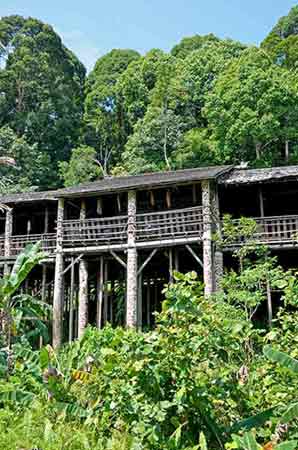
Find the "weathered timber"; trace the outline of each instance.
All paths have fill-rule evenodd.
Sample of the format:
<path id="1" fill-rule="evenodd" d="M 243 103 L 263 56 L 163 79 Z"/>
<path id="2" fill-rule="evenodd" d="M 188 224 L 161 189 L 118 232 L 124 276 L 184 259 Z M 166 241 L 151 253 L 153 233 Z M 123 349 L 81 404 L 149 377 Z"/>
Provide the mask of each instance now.
<path id="1" fill-rule="evenodd" d="M 213 187 L 210 181 L 202 181 L 202 195 L 203 217 L 203 227 L 204 231 L 203 236 L 203 270 L 204 288 L 204 292 L 206 296 L 210 296 L 213 292 L 214 287 L 213 284 L 213 272 L 212 237 L 212 217 L 211 213 L 212 203 L 212 189 Z"/>
<path id="2" fill-rule="evenodd" d="M 127 252 L 127 281 L 126 316 L 126 327 L 137 327 L 137 260 L 136 237 L 136 191 L 128 191 L 128 212 L 127 235 L 127 243 L 128 247 Z"/>
<path id="3" fill-rule="evenodd" d="M 68 339 L 69 337 L 69 342 L 72 342 L 73 338 L 74 324 L 74 302 L 75 282 L 75 259 L 76 258 L 72 257 L 71 265 L 70 282 L 70 296 L 69 303 L 70 301 L 69 308 L 69 332 Z"/>
<path id="4" fill-rule="evenodd" d="M 104 279 L 104 259 L 103 255 L 100 256 L 99 265 L 99 269 L 97 273 L 97 328 L 101 329 L 102 321 L 102 315 L 103 299 Z"/>
<path id="5" fill-rule="evenodd" d="M 63 230 L 62 226 L 64 215 L 64 199 L 59 199 L 58 205 L 57 216 L 57 225 L 56 248 L 55 277 L 54 286 L 53 311 L 53 347 L 56 348 L 60 346 L 62 342 L 63 311 L 63 302 L 64 298 L 63 287 L 63 267 L 64 265 L 62 243 L 63 241 Z"/>
<path id="6" fill-rule="evenodd" d="M 88 263 L 86 259 L 82 258 L 79 263 L 79 298 L 78 321 L 78 338 L 82 337 L 86 328 L 88 324 Z"/>
<path id="7" fill-rule="evenodd" d="M 14 209 L 10 208 L 6 210 L 5 226 L 5 230 L 4 251 L 4 256 L 8 259 L 11 255 L 11 238 L 12 234 L 13 218 L 13 210 Z M 9 270 L 9 265 L 5 263 L 4 268 L 4 274 L 7 274 Z"/>

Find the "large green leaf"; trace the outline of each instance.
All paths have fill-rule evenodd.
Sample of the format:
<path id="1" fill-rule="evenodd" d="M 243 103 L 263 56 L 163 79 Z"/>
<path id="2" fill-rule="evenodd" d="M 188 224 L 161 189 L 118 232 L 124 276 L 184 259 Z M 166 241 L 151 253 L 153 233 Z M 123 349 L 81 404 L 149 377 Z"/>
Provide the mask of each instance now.
<path id="1" fill-rule="evenodd" d="M 233 424 L 231 427 L 226 429 L 225 432 L 229 433 L 234 432 L 232 433 L 237 432 L 241 430 L 249 430 L 253 428 L 256 428 L 263 425 L 264 423 L 271 418 L 275 409 L 276 408 L 270 408 L 260 413 L 242 420 Z"/>
<path id="2" fill-rule="evenodd" d="M 31 271 L 41 260 L 44 255 L 40 250 L 40 241 L 35 244 L 31 244 L 26 247 L 21 254 L 19 254 L 14 265 L 11 273 L 4 279 L 4 283 L 1 287 L 1 294 L 5 297 L 9 297 L 13 295 Z"/>
<path id="3" fill-rule="evenodd" d="M 270 345 L 266 345 L 263 350 L 264 355 L 270 360 L 278 363 L 283 367 L 288 369 L 295 373 L 298 373 L 298 360 L 295 359 L 283 352 L 279 351 L 275 349 L 271 346 Z"/>
<path id="4" fill-rule="evenodd" d="M 292 441 L 285 442 L 280 444 L 275 447 L 275 450 L 293 450 L 297 448 L 297 441 L 294 440 Z"/>
<path id="5" fill-rule="evenodd" d="M 282 417 L 282 421 L 283 423 L 287 423 L 298 417 L 298 403 L 292 403 Z"/>
<path id="6" fill-rule="evenodd" d="M 251 433 L 253 432 L 247 432 L 249 433 L 245 433 L 243 437 L 243 442 L 244 450 L 257 450 L 261 449 L 261 446 L 257 443 L 253 434 Z"/>

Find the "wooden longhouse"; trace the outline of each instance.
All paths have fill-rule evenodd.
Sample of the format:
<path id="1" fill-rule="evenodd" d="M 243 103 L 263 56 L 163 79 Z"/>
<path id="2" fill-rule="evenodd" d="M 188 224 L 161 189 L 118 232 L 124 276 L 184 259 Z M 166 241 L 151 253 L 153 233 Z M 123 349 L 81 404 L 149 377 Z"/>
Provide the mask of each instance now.
<path id="1" fill-rule="evenodd" d="M 162 287 L 171 279 L 174 268 L 183 272 L 191 270 L 201 272 L 205 287 L 205 294 L 209 295 L 216 290 L 225 263 L 229 261 L 229 249 L 223 252 L 213 240 L 213 233 L 219 229 L 222 215 L 228 213 L 236 219 L 242 216 L 254 217 L 259 227 L 256 236 L 258 242 L 267 244 L 285 260 L 297 249 L 298 217 L 298 166 L 293 166 L 265 169 L 240 169 L 229 166 L 221 166 L 121 177 L 110 177 L 94 182 L 55 191 L 14 194 L 3 196 L 0 201 L 10 207 L 0 221 L 0 264 L 7 271 L 17 255 L 27 243 L 41 241 L 46 256 L 41 266 L 35 269 L 23 288 L 35 294 L 40 293 L 44 301 L 53 301 L 53 345 L 58 346 L 61 342 L 81 336 L 88 322 L 101 327 L 106 323 L 121 324 L 131 327 L 149 327 L 154 324 L 154 312 L 160 308 Z"/>

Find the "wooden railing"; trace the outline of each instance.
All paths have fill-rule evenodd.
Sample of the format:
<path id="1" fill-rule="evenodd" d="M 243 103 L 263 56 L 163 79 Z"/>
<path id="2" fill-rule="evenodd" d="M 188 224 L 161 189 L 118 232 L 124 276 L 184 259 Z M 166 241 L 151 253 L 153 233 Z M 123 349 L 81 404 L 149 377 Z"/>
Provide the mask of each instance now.
<path id="1" fill-rule="evenodd" d="M 193 207 L 184 209 L 167 211 L 152 213 L 137 214 L 136 238 L 138 242 L 173 239 L 178 238 L 187 238 L 196 237 L 199 241 L 202 237 L 202 207 Z M 127 216 L 118 216 L 116 217 L 80 220 L 65 220 L 63 223 L 63 247 L 68 248 L 86 246 L 93 246 L 115 244 L 125 244 L 127 239 Z"/>
<path id="2" fill-rule="evenodd" d="M 125 242 L 127 238 L 126 230 L 127 228 L 127 216 L 119 216 L 115 217 L 79 220 L 65 220 L 63 223 L 63 247 L 95 246 L 99 245 L 119 243 Z"/>
<path id="3" fill-rule="evenodd" d="M 191 207 L 191 208 L 172 210 L 160 212 L 137 214 L 137 241 L 164 240 L 170 239 L 189 238 L 195 237 L 199 240 L 202 239 L 203 229 L 203 224 L 202 207 Z"/>
<path id="4" fill-rule="evenodd" d="M 298 215 L 288 215 L 286 216 L 274 216 L 259 218 L 253 218 L 257 224 L 257 228 L 256 232 L 252 238 L 258 243 L 263 244 L 273 245 L 284 244 L 294 245 L 296 243 L 298 244 Z M 243 241 L 239 240 L 239 241 L 234 243 L 237 245 L 241 245 Z M 238 220 L 235 220 L 234 223 L 237 224 Z"/>
<path id="5" fill-rule="evenodd" d="M 46 253 L 54 253 L 56 248 L 56 234 L 51 234 L 40 234 L 22 235 L 12 236 L 10 246 L 10 255 L 15 256 L 21 252 L 25 247 L 26 245 L 40 241 L 42 250 Z M 1 244 L 1 255 L 5 254 L 4 253 L 4 240 L 2 237 L 3 241 L 3 251 L 2 248 L 2 241 Z"/>

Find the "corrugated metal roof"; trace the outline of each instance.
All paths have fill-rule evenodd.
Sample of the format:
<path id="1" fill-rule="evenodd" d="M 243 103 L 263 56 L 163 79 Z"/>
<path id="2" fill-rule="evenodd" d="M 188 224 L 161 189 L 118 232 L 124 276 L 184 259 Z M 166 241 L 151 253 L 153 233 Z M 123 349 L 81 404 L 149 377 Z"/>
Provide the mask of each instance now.
<path id="1" fill-rule="evenodd" d="M 56 199 L 55 195 L 56 191 L 41 191 L 39 192 L 30 192 L 16 193 L 8 194 L 1 196 L 0 197 L 0 202 L 5 204 L 27 202 L 41 201 L 50 200 L 54 200 Z"/>
<path id="2" fill-rule="evenodd" d="M 129 190 L 163 186 L 212 179 L 216 179 L 224 173 L 231 170 L 232 166 L 215 166 L 213 167 L 207 167 L 164 172 L 158 172 L 132 176 L 118 177 L 108 177 L 101 180 L 83 184 L 76 186 L 58 190 L 55 195 L 58 197 L 75 197 L 90 194 L 102 194 L 111 192 L 124 191 Z"/>
<path id="3" fill-rule="evenodd" d="M 298 179 L 298 165 L 293 166 L 286 166 L 269 168 L 253 169 L 239 169 L 235 168 L 229 172 L 220 177 L 219 182 L 221 184 L 229 185 L 240 184 L 253 184 L 270 182 L 282 180 L 286 181 L 290 179 Z"/>

